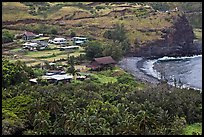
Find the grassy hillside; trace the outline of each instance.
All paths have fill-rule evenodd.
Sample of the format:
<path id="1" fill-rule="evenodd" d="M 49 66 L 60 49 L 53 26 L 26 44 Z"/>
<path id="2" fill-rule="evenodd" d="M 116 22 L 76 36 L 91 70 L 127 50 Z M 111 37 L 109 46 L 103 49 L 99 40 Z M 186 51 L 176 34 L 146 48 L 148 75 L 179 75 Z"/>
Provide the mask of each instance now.
<path id="1" fill-rule="evenodd" d="M 202 28 L 202 3 L 200 2 L 149 2 L 145 3 L 151 5 L 154 9 L 162 11 L 171 10 L 176 8 L 176 7 L 180 10 L 186 13 L 187 17 L 191 24 L 194 28 Z"/>
<path id="2" fill-rule="evenodd" d="M 170 2 L 154 3 L 150 2 L 146 3 L 141 3 L 133 2 L 135 3 L 120 2 L 105 3 L 95 2 L 41 2 L 41 4 L 33 2 L 25 2 L 21 3 L 17 2 L 3 2 L 3 12 L 2 16 L 4 21 L 8 21 L 10 20 L 15 21 L 21 19 L 30 19 L 37 18 L 46 21 L 43 28 L 50 28 L 55 27 L 57 30 L 59 35 L 69 36 L 71 32 L 75 32 L 77 35 L 81 35 L 101 40 L 105 40 L 103 37 L 104 32 L 111 29 L 115 27 L 116 24 L 123 24 L 128 32 L 128 37 L 131 44 L 134 44 L 136 38 L 142 43 L 147 41 L 151 41 L 156 39 L 160 39 L 163 34 L 160 30 L 171 26 L 180 13 L 179 11 L 177 12 L 165 13 L 167 12 L 158 12 L 154 9 L 164 10 L 171 10 L 178 6 L 179 8 L 185 11 L 191 11 L 194 9 L 200 10 L 202 8 L 202 4 L 198 3 L 191 3 L 193 4 L 178 2 Z M 24 31 L 25 29 L 31 31 L 35 31 L 40 24 L 42 27 L 42 22 L 37 21 L 33 23 L 29 23 L 25 22 L 10 24 L 12 25 L 4 25 L 7 29 Z M 195 17 L 194 15 L 188 16 L 190 20 L 194 27 L 198 27 L 202 21 L 199 14 Z M 149 31 L 150 28 L 154 31 Z M 153 7 L 146 6 L 148 5 Z"/>
<path id="3" fill-rule="evenodd" d="M 2 2 L 2 21 L 13 21 L 21 19 L 34 18 L 38 18 L 34 16 L 33 16 L 30 14 L 28 12 L 29 7 L 21 3 L 17 2 Z"/>
<path id="4" fill-rule="evenodd" d="M 120 4 L 122 3 L 99 3 L 95 5 L 95 3 L 52 3 L 48 2 L 45 9 L 40 6 L 32 5 L 29 3 L 3 3 L 3 21 L 14 20 L 29 18 L 37 18 L 46 20 L 50 20 L 45 24 L 50 25 L 54 24 L 60 34 L 69 35 L 71 31 L 75 31 L 77 35 L 84 35 L 89 37 L 93 37 L 98 39 L 103 40 L 103 35 L 106 30 L 113 28 L 117 24 L 123 24 L 128 31 L 128 35 L 131 43 L 133 43 L 136 37 L 140 39 L 141 43 L 147 40 L 152 40 L 157 39 L 161 36 L 161 32 L 141 32 L 141 29 L 144 30 L 151 28 L 152 29 L 159 29 L 171 26 L 173 18 L 179 13 L 171 13 L 171 14 L 155 12 L 150 8 L 145 6 L 134 4 L 136 5 L 131 5 L 128 3 Z M 24 23 L 18 23 L 5 26 L 9 29 L 16 30 L 22 30 L 22 31 L 26 29 L 32 31 L 38 23 L 39 24 L 41 22 L 36 22 L 32 24 Z M 32 8 L 34 13 L 35 10 L 37 10 L 36 15 L 27 14 Z M 13 9 L 14 13 L 20 15 L 13 16 L 8 9 Z M 63 21 L 63 25 L 59 24 Z M 28 4 L 30 6 L 24 6 Z"/>

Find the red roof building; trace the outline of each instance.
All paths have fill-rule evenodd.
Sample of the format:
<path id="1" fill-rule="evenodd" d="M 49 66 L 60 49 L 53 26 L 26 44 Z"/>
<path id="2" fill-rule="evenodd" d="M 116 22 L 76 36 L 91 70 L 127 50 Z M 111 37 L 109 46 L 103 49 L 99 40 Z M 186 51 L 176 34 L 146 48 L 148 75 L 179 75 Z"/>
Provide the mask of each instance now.
<path id="1" fill-rule="evenodd" d="M 91 62 L 89 67 L 93 70 L 100 69 L 106 67 L 113 66 L 117 63 L 116 62 L 111 56 L 105 56 L 107 57 L 94 58 L 92 62 Z"/>
<path id="2" fill-rule="evenodd" d="M 23 38 L 26 40 L 30 40 L 36 37 L 36 34 L 32 33 L 34 32 L 25 31 L 23 34 Z"/>

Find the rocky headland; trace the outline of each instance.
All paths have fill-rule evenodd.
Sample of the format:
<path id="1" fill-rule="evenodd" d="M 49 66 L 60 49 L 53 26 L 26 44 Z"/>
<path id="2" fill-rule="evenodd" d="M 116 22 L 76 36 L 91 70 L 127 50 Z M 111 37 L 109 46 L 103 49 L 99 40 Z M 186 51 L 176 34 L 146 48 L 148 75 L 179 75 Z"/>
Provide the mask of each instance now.
<path id="1" fill-rule="evenodd" d="M 194 35 L 192 26 L 189 23 L 185 15 L 186 14 L 183 14 L 179 16 L 174 20 L 172 27 L 161 30 L 161 31 L 165 34 L 161 36 L 161 39 L 158 39 L 153 41 L 149 41 L 145 43 L 145 44 L 138 47 L 132 52 L 128 55 L 131 56 L 135 56 L 139 57 L 139 56 L 151 58 L 157 58 L 165 56 L 189 56 L 202 54 L 202 44 L 197 43 L 199 42 L 194 42 L 195 35 L 194 37 Z"/>

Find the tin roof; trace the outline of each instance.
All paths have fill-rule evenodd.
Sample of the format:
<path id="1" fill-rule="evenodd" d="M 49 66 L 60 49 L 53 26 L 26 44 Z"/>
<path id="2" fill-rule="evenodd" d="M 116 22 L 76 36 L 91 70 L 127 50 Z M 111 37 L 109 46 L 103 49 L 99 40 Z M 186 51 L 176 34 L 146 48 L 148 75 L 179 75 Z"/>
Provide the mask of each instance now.
<path id="1" fill-rule="evenodd" d="M 46 76 L 42 76 L 43 79 L 49 79 L 62 80 L 67 79 L 71 79 L 74 77 L 71 75 L 66 75 L 68 74 L 61 75 L 57 74 L 57 75 Z"/>
<path id="2" fill-rule="evenodd" d="M 105 56 L 107 57 L 95 58 L 93 59 L 99 64 L 105 64 L 103 65 L 108 64 L 113 64 L 117 62 L 114 60 L 113 59 L 111 56 Z"/>
<path id="3" fill-rule="evenodd" d="M 32 32 L 26 31 L 25 30 L 24 35 L 29 36 L 37 36 Z"/>

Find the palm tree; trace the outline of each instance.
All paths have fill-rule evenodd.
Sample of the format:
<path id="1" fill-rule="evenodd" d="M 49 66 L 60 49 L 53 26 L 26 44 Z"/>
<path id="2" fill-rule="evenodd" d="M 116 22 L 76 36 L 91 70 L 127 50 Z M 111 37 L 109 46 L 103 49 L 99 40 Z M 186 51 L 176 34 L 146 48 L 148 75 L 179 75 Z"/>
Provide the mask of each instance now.
<path id="1" fill-rule="evenodd" d="M 35 116 L 35 119 L 33 125 L 34 126 L 34 130 L 38 131 L 40 134 L 48 134 L 49 132 L 50 124 L 49 117 L 49 113 L 48 113 L 43 110 L 35 114 L 34 118 Z"/>
<path id="2" fill-rule="evenodd" d="M 52 120 L 56 119 L 58 113 L 62 111 L 61 108 L 61 103 L 60 102 L 56 97 L 50 96 L 47 101 L 47 108 L 51 115 L 52 117 L 53 115 Z"/>
<path id="3" fill-rule="evenodd" d="M 146 111 L 142 110 L 140 110 L 136 116 L 137 121 L 139 121 L 140 133 L 140 134 L 144 135 L 149 133 L 151 131 L 149 130 L 148 132 L 148 129 L 154 128 L 156 126 L 155 124 L 154 117 L 149 115 Z"/>

